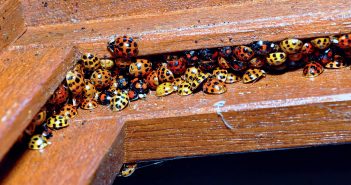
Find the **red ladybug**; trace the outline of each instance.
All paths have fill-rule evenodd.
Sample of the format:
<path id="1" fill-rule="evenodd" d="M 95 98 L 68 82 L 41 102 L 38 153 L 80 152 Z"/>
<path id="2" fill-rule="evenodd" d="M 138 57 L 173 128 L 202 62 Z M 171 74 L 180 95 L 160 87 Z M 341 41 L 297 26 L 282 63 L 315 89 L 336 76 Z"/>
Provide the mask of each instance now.
<path id="1" fill-rule="evenodd" d="M 184 73 L 186 69 L 186 65 L 187 63 L 185 58 L 184 57 L 170 56 L 168 57 L 167 58 L 167 68 L 172 71 L 173 74 L 176 75 L 180 75 L 184 74 Z"/>
<path id="2" fill-rule="evenodd" d="M 117 38 L 112 40 L 108 43 L 108 47 L 107 47 L 114 56 L 118 57 L 122 57 L 127 58 L 136 57 L 138 54 L 138 45 L 134 40 L 132 37 L 124 36 L 122 37 L 117 37 Z"/>

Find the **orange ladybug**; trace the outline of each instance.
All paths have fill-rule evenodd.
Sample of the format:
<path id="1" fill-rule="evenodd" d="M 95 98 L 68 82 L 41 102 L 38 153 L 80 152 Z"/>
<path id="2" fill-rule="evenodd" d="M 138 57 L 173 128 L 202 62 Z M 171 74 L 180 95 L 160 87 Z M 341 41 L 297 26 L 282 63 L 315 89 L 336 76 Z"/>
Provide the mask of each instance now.
<path id="1" fill-rule="evenodd" d="M 226 92 L 227 90 L 225 83 L 218 80 L 219 79 L 213 78 L 209 78 L 203 86 L 203 91 L 208 94 L 221 94 Z"/>
<path id="2" fill-rule="evenodd" d="M 121 57 L 128 58 L 135 57 L 137 56 L 139 51 L 137 42 L 131 37 L 127 36 L 122 36 L 124 37 L 117 37 L 117 38 L 112 40 L 109 42 L 107 47 L 112 54 L 117 57 Z"/>

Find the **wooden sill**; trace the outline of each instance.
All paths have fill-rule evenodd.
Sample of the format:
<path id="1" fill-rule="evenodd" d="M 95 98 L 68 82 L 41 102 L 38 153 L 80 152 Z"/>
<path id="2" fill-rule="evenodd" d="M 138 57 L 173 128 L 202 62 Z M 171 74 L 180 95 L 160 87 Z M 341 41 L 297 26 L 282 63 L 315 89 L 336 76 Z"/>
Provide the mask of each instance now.
<path id="1" fill-rule="evenodd" d="M 345 142 L 351 142 L 350 123 L 351 86 L 348 82 L 351 76 L 349 68 L 338 70 L 326 70 L 322 76 L 312 80 L 303 78 L 300 70 L 277 76 L 269 76 L 254 84 L 245 85 L 240 83 L 229 86 L 229 92 L 223 95 L 215 96 L 205 95 L 201 93 L 186 97 L 180 97 L 176 95 L 160 98 L 150 95 L 146 101 L 132 102 L 130 107 L 121 112 L 113 113 L 104 106 L 92 111 L 79 110 L 79 116 L 71 121 L 71 127 L 55 132 L 51 140 L 52 144 L 42 153 L 35 151 L 25 151 L 12 166 L 7 166 L 8 171 L 2 174 L 1 182 L 6 184 L 35 183 L 43 184 L 49 182 L 60 184 L 111 184 L 122 163 L 144 160 L 258 150 L 263 150 Z M 96 52 L 101 56 L 108 55 L 105 46 L 108 39 L 115 34 L 121 35 L 126 34 L 136 37 L 140 45 L 141 55 L 145 55 L 208 47 L 217 47 L 227 45 L 246 44 L 258 39 L 279 40 L 289 37 L 303 38 L 350 32 L 351 16 L 351 2 L 340 0 L 332 2 L 317 0 L 298 2 L 289 0 L 272 3 L 270 1 L 238 2 L 221 6 L 186 9 L 158 14 L 137 15 L 99 20 L 92 20 L 74 24 L 68 23 L 27 27 L 13 36 L 9 46 L 0 52 L 0 101 L 2 105 L 0 109 L 0 158 L 2 158 L 50 95 L 63 79 L 65 74 L 74 63 L 74 58 L 81 52 Z M 233 130 L 227 129 L 216 114 L 213 104 L 224 99 L 227 103 L 221 110 L 228 121 L 238 127 Z M 28 30 L 17 41 L 24 29 Z"/>

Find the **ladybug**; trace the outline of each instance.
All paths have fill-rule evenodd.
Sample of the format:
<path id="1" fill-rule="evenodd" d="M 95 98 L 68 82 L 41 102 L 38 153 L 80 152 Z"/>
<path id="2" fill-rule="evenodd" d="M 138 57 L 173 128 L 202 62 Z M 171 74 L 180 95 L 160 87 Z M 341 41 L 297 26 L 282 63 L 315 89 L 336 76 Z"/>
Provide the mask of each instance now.
<path id="1" fill-rule="evenodd" d="M 113 99 L 114 94 L 113 92 L 106 90 L 102 92 L 99 95 L 98 102 L 102 105 L 106 105 L 110 104 L 112 97 Z"/>
<path id="2" fill-rule="evenodd" d="M 267 41 L 263 41 L 261 40 L 256 42 L 251 45 L 252 49 L 256 55 L 260 55 L 265 56 L 272 52 L 277 52 L 279 50 L 279 46 L 274 43 Z"/>
<path id="3" fill-rule="evenodd" d="M 229 57 L 227 58 L 220 56 L 218 58 L 218 63 L 219 67 L 223 69 L 227 69 L 231 68 L 228 61 L 229 59 L 230 61 Z"/>
<path id="4" fill-rule="evenodd" d="M 103 69 L 99 69 L 95 71 L 92 74 L 90 79 L 92 84 L 98 89 L 102 89 L 110 85 L 112 80 L 111 73 L 109 70 Z"/>
<path id="5" fill-rule="evenodd" d="M 46 124 L 50 129 L 54 129 L 55 130 L 63 128 L 69 126 L 69 125 L 68 121 L 66 117 L 61 115 L 57 115 L 55 116 L 49 117 L 47 120 Z"/>
<path id="6" fill-rule="evenodd" d="M 171 82 L 166 82 L 164 83 L 163 83 L 158 86 L 157 85 L 156 92 L 156 96 L 160 97 L 162 96 L 166 96 L 170 94 L 174 91 L 173 86 Z"/>
<path id="7" fill-rule="evenodd" d="M 218 55 L 219 55 L 217 50 L 211 49 L 203 49 L 199 51 L 199 57 L 200 59 L 199 64 L 199 68 L 203 71 L 210 71 L 214 69 L 217 65 L 217 63 Z"/>
<path id="8" fill-rule="evenodd" d="M 133 63 L 132 62 L 130 59 L 122 58 L 116 58 L 115 61 L 116 68 L 120 69 L 122 71 L 127 71 L 129 70 L 129 66 Z"/>
<path id="9" fill-rule="evenodd" d="M 32 123 L 37 126 L 41 125 L 46 119 L 47 115 L 47 112 L 45 108 L 42 109 L 36 114 L 32 120 Z"/>
<path id="10" fill-rule="evenodd" d="M 228 58 L 233 56 L 233 52 L 232 47 L 228 46 L 224 47 L 223 47 L 219 49 L 219 56 L 224 58 Z"/>
<path id="11" fill-rule="evenodd" d="M 77 109 L 76 107 L 71 104 L 67 104 L 62 107 L 60 112 L 59 115 L 63 116 L 67 119 L 70 119 L 74 117 L 78 114 Z"/>
<path id="12" fill-rule="evenodd" d="M 244 73 L 243 78 L 243 83 L 247 83 L 254 82 L 258 81 L 258 80 L 266 75 L 265 71 L 260 69 L 249 69 Z"/>
<path id="13" fill-rule="evenodd" d="M 237 82 L 241 80 L 240 76 L 237 75 L 233 73 L 228 73 L 226 79 L 225 83 L 230 84 Z"/>
<path id="14" fill-rule="evenodd" d="M 319 49 L 322 50 L 326 49 L 331 43 L 330 38 L 326 37 L 322 37 L 320 38 L 316 38 L 312 40 L 311 41 L 311 42 L 314 47 Z"/>
<path id="15" fill-rule="evenodd" d="M 210 71 L 217 67 L 217 62 L 213 60 L 201 60 L 199 64 L 199 68 L 203 71 Z"/>
<path id="16" fill-rule="evenodd" d="M 148 93 L 149 90 L 147 84 L 145 80 L 141 78 L 136 78 L 131 81 L 130 89 L 134 91 L 138 94 L 144 94 Z"/>
<path id="17" fill-rule="evenodd" d="M 298 53 L 301 49 L 303 45 L 303 42 L 302 41 L 298 39 L 293 38 L 291 39 L 286 39 L 280 42 L 280 47 L 285 53 L 289 54 L 293 54 Z"/>
<path id="18" fill-rule="evenodd" d="M 74 66 L 73 71 L 77 73 L 84 74 L 83 66 L 80 64 L 78 63 Z"/>
<path id="19" fill-rule="evenodd" d="M 100 64 L 102 68 L 103 69 L 110 70 L 114 67 L 115 63 L 112 59 L 106 58 L 102 58 L 104 59 L 100 59 Z"/>
<path id="20" fill-rule="evenodd" d="M 185 80 L 191 83 L 197 76 L 200 72 L 200 70 L 198 68 L 194 67 L 189 67 L 191 68 L 187 68 L 184 76 Z"/>
<path id="21" fill-rule="evenodd" d="M 222 82 L 225 82 L 226 80 L 226 76 L 227 78 L 228 71 L 225 69 L 215 68 L 217 69 L 213 70 L 213 76 Z"/>
<path id="22" fill-rule="evenodd" d="M 157 74 L 159 82 L 173 82 L 174 80 L 174 76 L 171 70 L 167 69 L 168 68 L 164 65 L 162 66 L 157 70 Z"/>
<path id="23" fill-rule="evenodd" d="M 302 53 L 294 53 L 296 54 L 292 54 L 288 55 L 288 59 L 291 61 L 295 61 L 293 62 L 300 61 L 302 59 L 303 55 Z"/>
<path id="24" fill-rule="evenodd" d="M 67 87 L 63 84 L 61 84 L 55 91 L 49 100 L 48 103 L 56 105 L 59 105 L 67 101 L 68 97 L 69 97 L 69 93 Z"/>
<path id="25" fill-rule="evenodd" d="M 187 63 L 185 58 L 184 57 L 170 56 L 169 55 L 167 62 L 167 68 L 175 75 L 180 75 L 184 74 L 184 73 L 186 69 L 186 65 Z"/>
<path id="26" fill-rule="evenodd" d="M 146 97 L 146 94 L 140 94 L 138 93 L 134 90 L 129 90 L 128 93 L 129 101 L 135 101 L 139 99 L 140 97 L 141 99 Z"/>
<path id="27" fill-rule="evenodd" d="M 182 82 L 178 87 L 177 91 L 178 95 L 185 96 L 192 94 L 191 85 L 189 82 Z"/>
<path id="28" fill-rule="evenodd" d="M 321 74 L 324 70 L 323 66 L 316 62 L 313 62 L 309 63 L 304 67 L 303 72 L 303 76 L 308 78 L 312 78 L 316 77 Z"/>
<path id="29" fill-rule="evenodd" d="M 253 68 L 262 68 L 266 63 L 266 59 L 263 57 L 254 57 L 256 58 L 252 58 L 249 62 L 249 66 Z"/>
<path id="30" fill-rule="evenodd" d="M 66 75 L 66 82 L 70 91 L 75 95 L 79 95 L 81 94 L 83 90 L 85 85 L 84 80 L 84 78 L 82 74 L 74 71 L 69 71 Z"/>
<path id="31" fill-rule="evenodd" d="M 120 90 L 128 89 L 129 87 L 129 78 L 127 76 L 119 75 L 119 76 L 114 79 L 113 79 L 111 87 L 115 88 L 116 89 L 122 89 Z"/>
<path id="32" fill-rule="evenodd" d="M 346 49 L 351 48 L 351 34 L 345 34 L 347 35 L 343 35 L 339 37 L 338 42 L 338 46 L 343 49 Z"/>
<path id="33" fill-rule="evenodd" d="M 124 164 L 119 174 L 117 175 L 123 177 L 127 177 L 133 174 L 137 167 L 137 166 L 136 162 L 135 164 Z"/>
<path id="34" fill-rule="evenodd" d="M 202 72 L 192 81 L 191 86 L 191 90 L 194 91 L 198 89 L 203 83 L 204 81 L 205 83 L 205 79 L 206 80 L 212 75 L 209 73 L 202 73 Z"/>
<path id="35" fill-rule="evenodd" d="M 92 98 L 85 98 L 82 102 L 80 106 L 82 109 L 86 110 L 90 110 L 94 109 L 98 106 L 96 101 Z"/>
<path id="36" fill-rule="evenodd" d="M 221 94 L 226 92 L 227 91 L 225 83 L 218 80 L 219 79 L 214 78 L 210 78 L 204 83 L 203 87 L 203 91 L 206 93 L 211 94 Z"/>
<path id="37" fill-rule="evenodd" d="M 319 62 L 323 65 L 325 65 L 330 62 L 333 61 L 334 53 L 334 51 L 330 48 L 329 48 L 325 50 L 321 53 L 320 52 L 316 53 L 317 57 L 319 54 Z"/>
<path id="38" fill-rule="evenodd" d="M 110 109 L 113 111 L 120 111 L 124 109 L 128 104 L 129 102 L 129 98 L 127 92 L 125 91 L 118 90 L 117 94 L 115 94 L 111 100 L 110 105 Z"/>
<path id="39" fill-rule="evenodd" d="M 152 65 L 150 61 L 146 59 L 137 59 L 135 63 L 130 64 L 129 68 L 129 72 L 131 76 L 136 77 L 144 77 L 148 75 L 152 70 Z"/>
<path id="40" fill-rule="evenodd" d="M 239 60 L 246 61 L 250 60 L 254 55 L 254 53 L 252 49 L 250 47 L 246 46 L 237 46 L 236 48 L 235 46 L 234 53 Z"/>
<path id="41" fill-rule="evenodd" d="M 159 84 L 158 76 L 156 71 L 153 71 L 147 76 L 146 81 L 147 83 L 150 88 L 151 89 L 155 90 Z"/>
<path id="42" fill-rule="evenodd" d="M 37 150 L 41 150 L 45 148 L 49 143 L 46 137 L 40 134 L 35 134 L 37 135 L 33 135 L 30 140 L 28 144 L 28 148 L 30 149 Z"/>
<path id="43" fill-rule="evenodd" d="M 94 98 L 96 95 L 97 91 L 95 87 L 90 81 L 91 80 L 89 80 L 85 82 L 85 87 L 84 85 L 83 93 L 84 97 L 89 98 Z"/>
<path id="44" fill-rule="evenodd" d="M 138 46 L 137 42 L 135 42 L 133 38 L 128 36 L 124 36 L 122 37 L 118 37 L 108 42 L 108 46 L 107 47 L 108 49 L 114 56 L 119 57 L 127 58 L 136 57 L 138 54 Z"/>
<path id="45" fill-rule="evenodd" d="M 100 66 L 100 61 L 98 57 L 93 54 L 89 53 L 87 53 L 83 55 L 81 59 L 84 66 L 84 69 L 88 71 L 93 71 L 99 68 Z"/>
<path id="46" fill-rule="evenodd" d="M 231 69 L 237 72 L 241 72 L 245 70 L 245 68 L 246 70 L 248 66 L 248 62 L 244 61 L 235 60 L 231 60 L 230 63 Z"/>
<path id="47" fill-rule="evenodd" d="M 314 48 L 312 44 L 313 43 L 307 42 L 305 43 L 304 43 L 302 47 L 301 52 L 302 53 L 306 55 L 311 54 L 314 52 Z"/>
<path id="48" fill-rule="evenodd" d="M 325 65 L 325 68 L 334 69 L 342 68 L 346 67 L 345 60 L 342 56 L 338 55 L 335 55 L 333 61 L 331 61 Z"/>
<path id="49" fill-rule="evenodd" d="M 187 62 L 187 65 L 190 66 L 194 66 L 199 63 L 199 55 L 198 51 L 192 50 L 188 51 L 186 51 L 184 52 L 185 58 Z"/>
<path id="50" fill-rule="evenodd" d="M 173 88 L 176 92 L 178 89 L 179 85 L 183 82 L 184 82 L 181 77 L 177 77 L 179 78 L 175 78 L 175 79 L 172 83 Z"/>
<path id="51" fill-rule="evenodd" d="M 282 64 L 286 61 L 287 57 L 285 53 L 283 52 L 276 52 L 274 53 L 270 53 L 266 58 L 266 59 L 268 63 L 269 64 L 274 66 L 278 66 Z"/>

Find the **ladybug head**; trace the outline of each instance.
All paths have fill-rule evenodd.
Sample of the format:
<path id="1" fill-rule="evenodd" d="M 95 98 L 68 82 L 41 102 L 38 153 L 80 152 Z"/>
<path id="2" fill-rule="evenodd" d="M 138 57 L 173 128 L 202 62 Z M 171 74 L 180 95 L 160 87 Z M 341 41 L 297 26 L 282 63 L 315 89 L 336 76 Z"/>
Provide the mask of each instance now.
<path id="1" fill-rule="evenodd" d="M 115 39 L 111 39 L 107 44 L 107 48 L 112 54 L 114 52 L 115 48 Z"/>

